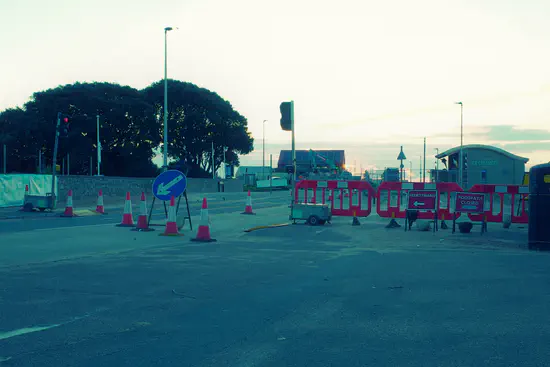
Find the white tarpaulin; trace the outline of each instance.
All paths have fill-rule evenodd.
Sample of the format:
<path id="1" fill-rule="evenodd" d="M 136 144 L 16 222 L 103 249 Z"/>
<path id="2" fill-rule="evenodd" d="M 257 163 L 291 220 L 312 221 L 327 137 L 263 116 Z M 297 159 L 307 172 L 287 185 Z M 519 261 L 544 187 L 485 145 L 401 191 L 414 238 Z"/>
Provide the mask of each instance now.
<path id="1" fill-rule="evenodd" d="M 45 195 L 51 191 L 52 175 L 26 174 L 0 174 L 0 207 L 21 206 L 22 207 L 25 193 L 25 186 L 29 185 L 29 195 Z M 57 196 L 57 184 L 55 190 Z"/>

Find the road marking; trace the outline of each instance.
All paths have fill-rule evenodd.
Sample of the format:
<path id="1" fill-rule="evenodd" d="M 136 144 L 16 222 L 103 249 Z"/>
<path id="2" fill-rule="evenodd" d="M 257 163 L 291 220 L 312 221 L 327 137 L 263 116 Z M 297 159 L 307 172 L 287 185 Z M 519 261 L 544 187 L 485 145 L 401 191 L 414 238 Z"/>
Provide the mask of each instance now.
<path id="1" fill-rule="evenodd" d="M 2 333 L 0 333 L 0 340 L 7 339 L 12 337 L 26 334 L 45 330 L 57 327 L 63 325 L 61 324 L 52 324 L 54 325 L 24 328 Z"/>
<path id="2" fill-rule="evenodd" d="M 63 229 L 74 228 L 92 227 L 99 226 L 113 226 L 114 224 L 115 223 L 110 223 L 108 224 L 100 224 L 86 225 L 72 226 L 54 227 L 50 228 L 46 228 L 34 229 L 34 231 L 47 231 Z"/>

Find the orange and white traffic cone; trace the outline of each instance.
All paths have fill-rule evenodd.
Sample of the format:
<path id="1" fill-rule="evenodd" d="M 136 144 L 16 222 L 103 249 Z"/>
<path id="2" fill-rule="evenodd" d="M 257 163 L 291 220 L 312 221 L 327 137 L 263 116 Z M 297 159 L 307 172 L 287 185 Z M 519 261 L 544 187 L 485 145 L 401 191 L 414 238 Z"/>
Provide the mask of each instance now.
<path id="1" fill-rule="evenodd" d="M 190 240 L 200 242 L 215 242 L 216 240 L 211 238 L 209 226 L 209 220 L 207 202 L 207 200 L 204 196 L 201 210 L 201 214 L 200 225 L 199 225 L 196 238 Z"/>
<path id="2" fill-rule="evenodd" d="M 104 208 L 104 204 L 102 190 L 99 190 L 98 196 L 96 209 L 95 212 L 101 214 L 106 214 Z"/>
<path id="3" fill-rule="evenodd" d="M 125 204 L 124 211 L 121 223 L 116 225 L 116 226 L 121 227 L 134 227 L 134 223 L 132 215 L 132 205 L 130 196 L 130 192 L 128 192 L 127 191 Z"/>
<path id="4" fill-rule="evenodd" d="M 67 198 L 66 207 L 64 213 L 59 216 L 63 217 L 73 217 L 77 216 L 74 213 L 73 209 L 73 205 L 72 190 L 70 190 L 69 189 Z"/>
<path id="5" fill-rule="evenodd" d="M 142 192 L 140 204 L 140 213 L 138 217 L 137 224 L 136 228 L 132 229 L 132 231 L 140 231 L 145 232 L 150 231 L 154 231 L 154 229 L 149 227 L 148 224 L 148 220 L 147 215 L 148 217 L 147 208 L 145 194 L 146 193 Z"/>
<path id="6" fill-rule="evenodd" d="M 255 214 L 252 209 L 251 197 L 251 193 L 249 189 L 246 203 L 245 210 L 242 214 L 253 215 Z"/>
<path id="7" fill-rule="evenodd" d="M 176 212 L 175 199 L 173 195 L 170 200 L 170 204 L 168 212 L 168 216 L 165 229 L 165 232 L 158 235 L 165 236 L 184 236 L 178 232 L 178 229 L 176 221 L 177 220 L 176 216 L 177 216 Z"/>

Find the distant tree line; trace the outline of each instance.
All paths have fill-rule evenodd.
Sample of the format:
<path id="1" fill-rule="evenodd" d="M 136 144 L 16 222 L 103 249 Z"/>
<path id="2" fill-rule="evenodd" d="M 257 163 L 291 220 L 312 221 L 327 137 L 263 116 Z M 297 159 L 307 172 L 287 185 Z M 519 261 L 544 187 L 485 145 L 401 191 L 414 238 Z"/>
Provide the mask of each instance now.
<path id="1" fill-rule="evenodd" d="M 100 142 L 102 150 L 101 175 L 149 177 L 158 173 L 159 169 L 152 160 L 156 153 L 162 153 L 163 129 L 164 81 L 158 81 L 142 90 L 111 83 L 76 83 L 34 93 L 30 100 L 20 108 L 11 108 L 0 112 L 0 146 L 6 143 L 9 172 L 36 173 L 38 168 L 38 155 L 41 150 L 43 163 L 51 171 L 57 112 L 69 115 L 70 127 L 68 138 L 60 139 L 58 162 L 69 153 L 71 166 L 71 174 L 87 175 L 96 173 L 97 141 L 96 116 L 100 115 Z M 210 177 L 222 165 L 224 148 L 226 163 L 235 165 L 239 164 L 238 154 L 249 154 L 253 149 L 253 140 L 247 126 L 247 119 L 236 111 L 231 104 L 216 93 L 187 82 L 168 80 L 168 123 L 169 131 L 168 152 L 172 161 L 171 166 L 187 171 L 190 177 Z M 214 165 L 212 165 L 212 142 L 214 146 Z M 90 157 L 94 158 L 90 168 Z"/>

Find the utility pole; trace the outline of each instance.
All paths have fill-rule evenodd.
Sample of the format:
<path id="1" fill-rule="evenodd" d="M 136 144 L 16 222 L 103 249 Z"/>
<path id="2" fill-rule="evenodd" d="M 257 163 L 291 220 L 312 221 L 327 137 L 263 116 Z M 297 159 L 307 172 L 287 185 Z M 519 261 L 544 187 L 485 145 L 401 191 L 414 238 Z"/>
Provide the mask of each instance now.
<path id="1" fill-rule="evenodd" d="M 413 165 L 412 160 L 408 162 L 410 162 L 409 180 L 409 182 L 412 182 L 412 175 Z"/>
<path id="2" fill-rule="evenodd" d="M 100 132 L 100 116 L 98 115 L 96 116 L 97 122 L 97 175 L 100 176 L 101 154 Z M 92 166 L 91 164 L 90 166 L 90 170 L 93 171 Z"/>
<path id="3" fill-rule="evenodd" d="M 215 166 L 214 149 L 214 144 L 212 140 L 212 178 L 215 179 Z"/>
<path id="4" fill-rule="evenodd" d="M 70 175 L 70 155 L 68 152 L 67 157 L 67 175 Z"/>
<path id="5" fill-rule="evenodd" d="M 3 147 L 3 171 L 5 175 L 7 172 L 7 160 L 6 153 L 7 149 L 6 148 L 6 144 L 4 144 Z"/>
<path id="6" fill-rule="evenodd" d="M 262 141 L 263 145 L 262 152 L 262 179 L 265 180 L 265 122 L 268 120 L 263 120 L 263 137 Z"/>
<path id="7" fill-rule="evenodd" d="M 164 29 L 165 33 L 165 57 L 164 80 L 164 108 L 163 112 L 164 118 L 164 154 L 163 161 L 164 167 L 163 167 L 165 171 L 168 170 L 168 165 L 167 161 L 168 157 L 168 93 L 167 70 L 167 33 L 173 29 L 172 27 L 167 27 Z"/>
<path id="8" fill-rule="evenodd" d="M 435 179 L 437 184 L 438 180 L 438 166 L 439 158 L 438 160 L 437 155 L 439 155 L 439 149 L 437 148 L 435 148 L 436 152 L 436 172 Z"/>
<path id="9" fill-rule="evenodd" d="M 421 182 L 422 170 L 422 156 L 419 156 L 419 182 Z"/>
<path id="10" fill-rule="evenodd" d="M 297 171 L 296 173 L 297 167 L 296 161 L 295 142 L 295 134 L 294 113 L 294 101 L 291 101 L 291 116 L 292 136 L 292 159 L 294 171 L 293 174 L 293 191 L 292 195 L 294 195 L 294 188 L 296 179 Z"/>
<path id="11" fill-rule="evenodd" d="M 464 189 L 463 186 L 463 103 L 461 102 L 455 102 L 455 104 L 459 104 L 460 106 L 460 141 L 459 162 L 459 179 L 458 177 L 459 186 Z"/>
<path id="12" fill-rule="evenodd" d="M 272 162 L 272 154 L 270 154 L 270 196 L 272 193 L 272 172 L 273 174 L 272 169 L 273 171 Z"/>
<path id="13" fill-rule="evenodd" d="M 53 155 L 52 164 L 52 186 L 51 190 L 52 200 L 52 208 L 55 208 L 56 204 L 55 189 L 56 167 L 57 159 L 58 145 L 59 135 L 59 131 L 61 119 L 61 114 L 62 113 L 58 112 L 55 131 L 55 138 Z"/>
<path id="14" fill-rule="evenodd" d="M 424 150 L 423 169 L 423 183 L 425 183 L 426 165 L 426 137 L 424 137 Z"/>
<path id="15" fill-rule="evenodd" d="M 42 174 L 42 153 L 40 149 L 38 152 L 38 167 L 39 165 L 38 170 L 39 174 Z"/>
<path id="16" fill-rule="evenodd" d="M 227 147 L 223 147 L 223 179 L 225 180 L 227 178 L 226 169 L 226 153 Z"/>

